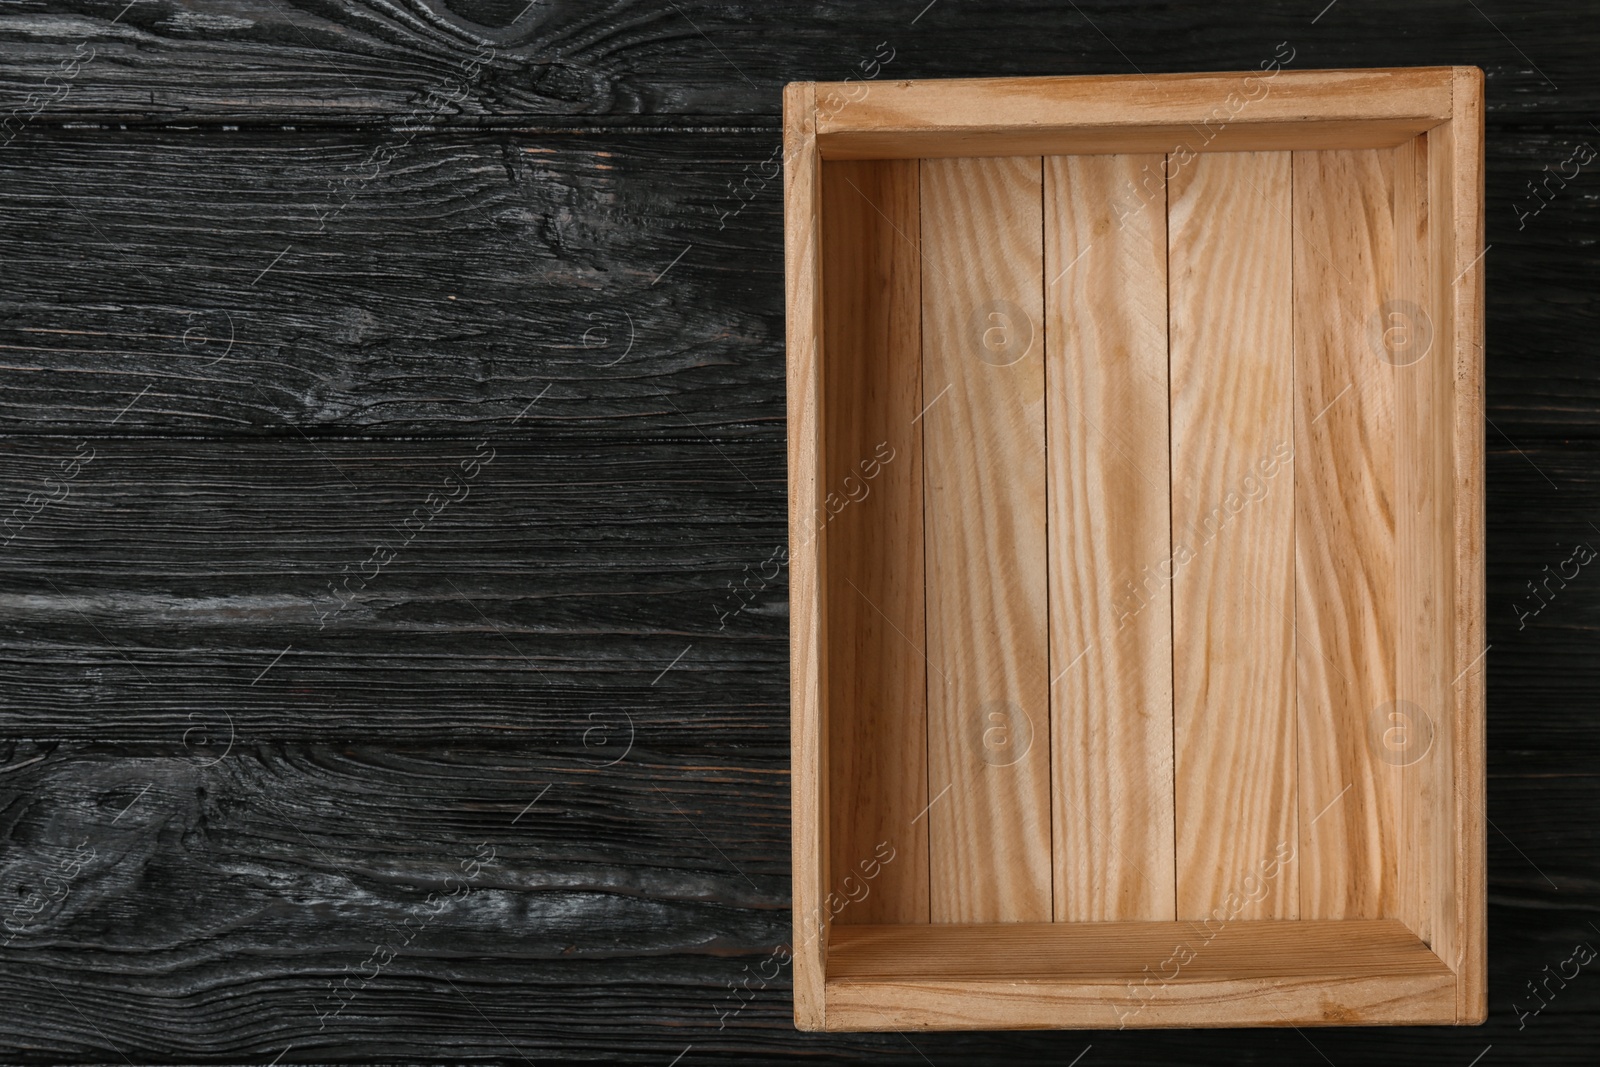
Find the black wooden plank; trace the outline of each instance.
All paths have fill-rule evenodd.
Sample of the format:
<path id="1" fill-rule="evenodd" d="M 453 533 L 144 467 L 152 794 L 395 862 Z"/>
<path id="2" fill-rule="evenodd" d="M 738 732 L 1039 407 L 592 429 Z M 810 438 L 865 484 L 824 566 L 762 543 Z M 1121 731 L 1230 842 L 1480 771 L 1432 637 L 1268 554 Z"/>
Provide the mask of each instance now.
<path id="1" fill-rule="evenodd" d="M 1518 129 L 1492 132 L 1486 144 L 1486 253 L 1484 257 L 1487 320 L 1486 357 L 1491 444 L 1530 433 L 1594 432 L 1600 428 L 1600 377 L 1591 370 L 1594 339 L 1600 331 L 1600 293 L 1593 281 L 1600 258 L 1595 249 L 1600 229 L 1600 129 L 1587 122 L 1571 126 L 1538 130 Z"/>
<path id="2" fill-rule="evenodd" d="M 349 745 L 252 745 L 216 757 L 171 746 L 11 746 L 0 760 L 0 895 L 10 901 L 10 943 L 0 955 L 0 1049 L 8 1058 L 212 1062 L 283 1056 L 283 1061 L 617 1058 L 663 1064 L 692 1046 L 692 1061 L 797 1056 L 972 1063 L 1004 1053 L 1028 1063 L 1062 1063 L 1094 1043 L 1097 1062 L 1150 1062 L 1185 1047 L 1184 1063 L 1312 1062 L 1315 1058 L 1291 1032 L 962 1034 L 801 1036 L 788 1027 L 787 974 L 764 963 L 788 937 L 787 782 L 783 761 L 635 752 L 610 769 L 496 744 L 408 747 L 369 742 Z M 1513 1005 L 1532 1006 L 1522 986 L 1568 957 L 1593 920 L 1600 845 L 1591 812 L 1600 798 L 1600 775 L 1493 780 L 1490 817 L 1510 836 L 1490 838 L 1494 1018 L 1485 1030 L 1310 1030 L 1308 1038 L 1337 1064 L 1377 1054 L 1458 1067 L 1493 1042 L 1506 1062 L 1579 1063 L 1600 984 L 1580 978 L 1519 1029 Z"/>
<path id="3" fill-rule="evenodd" d="M 0 431 L 262 435 L 330 432 L 472 434 L 526 412 L 523 423 L 574 436 L 784 436 L 781 181 L 771 142 L 727 135 L 548 136 L 212 131 L 165 133 L 27 132 L 0 154 Z"/>
<path id="4" fill-rule="evenodd" d="M 538 444 L 509 435 L 472 440 L 197 440 L 25 438 L 0 441 L 0 468 L 6 471 L 0 582 L 0 736 L 169 740 L 202 723 L 241 739 L 499 736 L 522 743 L 573 748 L 596 722 L 620 731 L 629 715 L 643 744 L 787 747 L 787 579 L 784 546 L 784 459 L 777 443 Z"/>
<path id="5" fill-rule="evenodd" d="M 1596 464 L 1600 442 L 1588 437 L 1557 441 L 1508 436 L 1488 427 L 1486 624 L 1489 650 L 1484 657 L 1489 683 L 1488 736 L 1491 772 L 1572 773 L 1600 766 L 1600 734 L 1597 730 L 1593 695 L 1600 686 L 1600 664 L 1592 654 L 1600 633 L 1600 474 Z"/>
<path id="6" fill-rule="evenodd" d="M 0 75 L 0 113 L 32 122 L 63 115 L 137 121 L 369 119 L 408 115 L 427 121 L 479 120 L 518 116 L 626 115 L 680 120 L 686 116 L 775 116 L 786 80 L 872 75 L 892 78 L 1256 69 L 1282 40 L 1292 47 L 1296 68 L 1472 63 L 1490 71 L 1492 114 L 1510 117 L 1588 118 L 1599 93 L 1589 40 L 1572 28 L 1575 11 L 1530 0 L 1475 3 L 1424 0 L 1377 10 L 1291 1 L 1182 7 L 1159 1 L 1088 0 L 1071 6 L 1036 0 L 978 4 L 939 0 L 762 4 L 706 0 L 537 0 L 431 0 L 402 7 L 373 1 L 334 5 L 307 2 L 215 3 L 202 12 L 162 0 L 21 0 L 0 20 L 0 39 L 10 60 Z"/>

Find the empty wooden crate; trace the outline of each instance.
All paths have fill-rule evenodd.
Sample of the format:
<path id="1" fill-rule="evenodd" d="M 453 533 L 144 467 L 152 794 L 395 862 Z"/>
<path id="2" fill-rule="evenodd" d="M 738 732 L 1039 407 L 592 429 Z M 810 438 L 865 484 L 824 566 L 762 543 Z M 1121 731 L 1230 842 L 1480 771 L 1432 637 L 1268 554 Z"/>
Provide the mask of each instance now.
<path id="1" fill-rule="evenodd" d="M 795 1017 L 803 1029 L 1475 1023 L 1485 1018 L 1482 324 L 1482 76 L 1476 68 L 1291 72 L 1270 61 L 1255 73 L 877 83 L 847 102 L 842 85 L 790 84 L 785 100 L 792 659 Z"/>

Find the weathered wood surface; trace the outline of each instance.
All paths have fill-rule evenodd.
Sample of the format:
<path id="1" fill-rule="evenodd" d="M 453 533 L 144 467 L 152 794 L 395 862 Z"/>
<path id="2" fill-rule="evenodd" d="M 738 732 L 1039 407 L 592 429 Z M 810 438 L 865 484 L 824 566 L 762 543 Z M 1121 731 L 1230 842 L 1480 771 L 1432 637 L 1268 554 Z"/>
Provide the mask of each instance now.
<path id="1" fill-rule="evenodd" d="M 521 425 L 570 435 L 680 437 L 739 434 L 782 440 L 784 413 L 780 171 L 758 141 L 659 134 L 585 137 L 187 131 L 118 136 L 28 129 L 0 153 L 0 431 L 167 432 L 219 435 L 474 433 L 527 412 Z"/>
<path id="2" fill-rule="evenodd" d="M 1352 8 L 1277 0 L 1247 5 L 1171 7 L 1100 0 L 1071 6 L 1036 0 L 979 5 L 945 0 L 886 0 L 876 3 L 735 4 L 722 0 L 428 0 L 402 5 L 373 0 L 327 5 L 308 2 L 213 0 L 197 7 L 161 0 L 19 0 L 0 18 L 0 40 L 14 59 L 0 76 L 0 108 L 40 96 L 47 115 L 146 121 L 249 120 L 380 120 L 411 115 L 431 121 L 523 121 L 580 116 L 671 124 L 702 117 L 776 120 L 781 84 L 793 80 L 875 77 L 909 78 L 1254 69 L 1286 40 L 1302 67 L 1482 65 L 1505 89 L 1491 95 L 1491 113 L 1536 120 L 1589 118 L 1600 87 L 1587 34 L 1574 31 L 1570 10 L 1529 0 L 1465 6 L 1449 0 L 1423 0 L 1381 17 Z"/>
<path id="3" fill-rule="evenodd" d="M 370 442 L 284 438 L 261 441 L 40 438 L 0 440 L 0 467 L 7 475 L 0 620 L 0 735 L 40 739 L 169 740 L 203 720 L 250 740 L 496 737 L 518 744 L 576 746 L 596 715 L 619 729 L 630 714 L 638 731 L 704 737 L 695 744 L 786 751 L 786 562 L 782 504 L 784 469 L 766 444 L 549 445 L 491 433 L 485 437 Z M 82 456 L 70 481 L 60 466 Z"/>
<path id="4" fill-rule="evenodd" d="M 22 931 L 0 950 L 0 1060 L 107 1063 L 600 1060 L 649 1064 L 767 1061 L 995 1063 L 1152 1063 L 1384 1062 L 1589 1064 L 1600 1037 L 1600 984 L 1580 975 L 1537 1012 L 1529 989 L 1584 941 L 1597 945 L 1600 571 L 1567 564 L 1578 541 L 1600 549 L 1600 379 L 1592 371 L 1600 176 L 1591 162 L 1531 193 L 1584 144 L 1600 147 L 1595 29 L 1556 5 L 1430 1 L 1398 10 L 1281 2 L 1239 7 L 1084 4 L 559 2 L 199 4 L 26 0 L 0 8 L 0 122 L 0 230 L 0 524 L 0 667 L 0 912 Z M 783 348 L 777 86 L 786 79 L 858 76 L 887 41 L 880 78 L 1253 68 L 1286 39 L 1299 67 L 1474 62 L 1488 70 L 1488 311 L 1489 673 L 1490 1024 L 1473 1030 L 797 1035 L 785 969 L 769 958 L 789 938 L 786 613 Z M 315 630 L 320 594 L 487 438 L 496 456 L 351 605 Z M 435 917 L 428 898 L 483 842 L 498 860 Z M 399 952 L 337 1018 L 327 984 L 367 972 L 385 945 Z M 59 501 L 54 486 L 82 440 L 96 451 Z"/>

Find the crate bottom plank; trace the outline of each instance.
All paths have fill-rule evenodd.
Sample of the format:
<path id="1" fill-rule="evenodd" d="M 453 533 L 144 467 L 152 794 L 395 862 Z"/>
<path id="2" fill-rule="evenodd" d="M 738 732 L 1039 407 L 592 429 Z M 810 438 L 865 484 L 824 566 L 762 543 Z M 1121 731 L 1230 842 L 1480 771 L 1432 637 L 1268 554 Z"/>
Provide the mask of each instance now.
<path id="1" fill-rule="evenodd" d="M 1152 1000 L 1134 999 L 1124 986 L 1109 981 L 999 980 L 944 982 L 936 980 L 830 980 L 825 987 L 825 1007 L 829 1031 L 1082 1029 L 1392 1025 L 1449 1025 L 1455 1023 L 1456 978 L 1451 974 L 1366 977 L 1362 978 L 1228 979 L 1170 983 Z"/>
<path id="2" fill-rule="evenodd" d="M 1456 979 L 1450 968 L 1398 920 L 1299 921 L 1253 920 L 1224 923 L 1160 922 L 955 924 L 836 927 L 830 940 L 825 997 L 829 1029 L 924 1029 L 1263 1025 L 1446 1024 L 1455 1022 Z"/>

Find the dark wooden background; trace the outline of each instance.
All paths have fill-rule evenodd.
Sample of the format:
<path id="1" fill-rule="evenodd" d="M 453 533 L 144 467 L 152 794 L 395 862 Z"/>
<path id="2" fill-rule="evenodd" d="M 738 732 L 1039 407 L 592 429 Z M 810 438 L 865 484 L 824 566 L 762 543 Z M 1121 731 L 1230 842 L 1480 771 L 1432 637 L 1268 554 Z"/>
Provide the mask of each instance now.
<path id="1" fill-rule="evenodd" d="M 1586 942 L 1600 946 L 1600 561 L 1533 613 L 1527 585 L 1600 538 L 1599 160 L 1538 209 L 1526 186 L 1600 138 L 1600 42 L 1594 5 L 1472 0 L 1211 3 L 609 0 L 7 0 L 0 13 L 0 522 L 0 937 L 0 1059 L 33 1062 L 613 1061 L 656 1065 L 775 1060 L 1068 1064 L 1592 1064 L 1600 1054 L 1600 960 L 1539 1002 L 1528 992 Z M 754 978 L 789 931 L 787 588 L 780 574 L 738 611 L 729 584 L 762 573 L 785 535 L 781 181 L 772 177 L 784 81 L 848 76 L 889 47 L 881 78 L 1255 69 L 1285 41 L 1298 68 L 1476 63 L 1488 72 L 1490 1024 L 1472 1029 L 802 1036 L 791 1027 L 788 973 Z"/>

